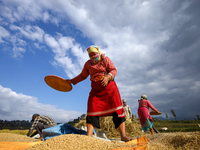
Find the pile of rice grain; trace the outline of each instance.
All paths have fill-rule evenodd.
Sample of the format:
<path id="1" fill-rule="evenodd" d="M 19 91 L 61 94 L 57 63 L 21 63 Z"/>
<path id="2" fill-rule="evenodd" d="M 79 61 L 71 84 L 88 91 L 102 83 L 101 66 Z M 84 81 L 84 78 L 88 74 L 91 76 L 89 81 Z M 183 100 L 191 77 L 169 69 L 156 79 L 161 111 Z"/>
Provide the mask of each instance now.
<path id="1" fill-rule="evenodd" d="M 156 150 L 160 149 L 165 150 L 199 150 L 200 148 L 200 132 L 178 132 L 174 133 L 165 133 L 155 134 L 152 136 L 153 135 L 148 135 L 147 138 L 150 139 L 149 148 L 149 150 Z"/>
<path id="2" fill-rule="evenodd" d="M 35 145 L 31 147 L 26 149 L 27 150 L 47 150 L 45 149 L 52 150 L 65 150 L 63 149 L 72 150 L 109 150 L 127 146 L 128 145 L 122 144 L 120 144 L 116 142 L 112 142 L 103 140 L 88 136 L 84 135 L 70 134 L 64 134 L 66 135 L 62 135 L 54 137 L 43 142 Z M 130 145 L 129 145 L 130 147 L 132 146 Z M 136 145 L 131 145 L 134 146 Z"/>
<path id="3" fill-rule="evenodd" d="M 21 135 L 12 133 L 0 133 L 0 142 L 9 142 L 7 141 L 12 142 L 28 142 L 39 141 L 36 139 L 34 139 L 25 135 Z"/>

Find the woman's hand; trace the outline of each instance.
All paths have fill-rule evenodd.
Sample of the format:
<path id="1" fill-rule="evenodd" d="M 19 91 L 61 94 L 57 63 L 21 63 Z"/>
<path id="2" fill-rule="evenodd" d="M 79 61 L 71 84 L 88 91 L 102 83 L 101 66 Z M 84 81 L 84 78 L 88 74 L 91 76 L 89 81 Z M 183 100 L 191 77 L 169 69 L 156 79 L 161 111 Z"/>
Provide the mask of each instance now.
<path id="1" fill-rule="evenodd" d="M 69 79 L 66 79 L 67 83 L 71 84 L 73 82 Z"/>
<path id="2" fill-rule="evenodd" d="M 159 111 L 155 112 L 159 114 L 160 112 Z"/>
<path id="3" fill-rule="evenodd" d="M 110 75 L 106 75 L 102 80 L 101 82 L 103 86 L 107 86 L 111 78 L 111 76 Z"/>

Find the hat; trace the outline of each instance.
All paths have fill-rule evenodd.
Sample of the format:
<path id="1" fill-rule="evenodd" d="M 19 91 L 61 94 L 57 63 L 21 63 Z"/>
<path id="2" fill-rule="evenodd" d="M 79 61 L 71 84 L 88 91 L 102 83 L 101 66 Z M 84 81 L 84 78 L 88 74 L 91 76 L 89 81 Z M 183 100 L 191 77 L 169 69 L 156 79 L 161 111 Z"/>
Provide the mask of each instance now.
<path id="1" fill-rule="evenodd" d="M 126 102 L 125 98 L 124 100 L 123 98 L 123 102 Z"/>
<path id="2" fill-rule="evenodd" d="M 31 122 L 33 122 L 35 117 L 37 116 L 41 116 L 38 114 L 33 114 Z"/>

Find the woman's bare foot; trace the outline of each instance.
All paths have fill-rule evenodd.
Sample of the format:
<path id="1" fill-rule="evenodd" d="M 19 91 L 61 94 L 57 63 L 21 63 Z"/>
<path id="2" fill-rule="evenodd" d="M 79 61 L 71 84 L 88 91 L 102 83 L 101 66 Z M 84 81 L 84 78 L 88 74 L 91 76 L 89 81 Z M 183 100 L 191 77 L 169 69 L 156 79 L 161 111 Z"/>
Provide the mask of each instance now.
<path id="1" fill-rule="evenodd" d="M 133 140 L 128 137 L 126 135 L 125 137 L 121 137 L 121 141 L 127 142 Z"/>

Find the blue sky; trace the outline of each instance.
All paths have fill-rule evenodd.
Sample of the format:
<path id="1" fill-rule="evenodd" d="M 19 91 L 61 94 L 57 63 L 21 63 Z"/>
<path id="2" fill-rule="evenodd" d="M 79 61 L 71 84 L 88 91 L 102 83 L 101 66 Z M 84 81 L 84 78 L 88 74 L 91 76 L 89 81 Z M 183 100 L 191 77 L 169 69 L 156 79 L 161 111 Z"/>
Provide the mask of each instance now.
<path id="1" fill-rule="evenodd" d="M 196 118 L 196 115 L 200 115 L 199 103 L 200 79 L 200 54 L 199 50 L 200 44 L 200 22 L 199 18 L 200 10 L 200 2 L 196 0 L 178 0 L 174 1 L 160 0 L 153 1 L 145 0 L 110 1 L 104 0 L 93 1 L 89 0 L 64 1 L 60 0 L 0 0 L 0 83 L 0 119 L 7 120 L 30 120 L 33 113 L 50 116 L 57 122 L 66 122 L 87 113 L 87 100 L 91 88 L 89 78 L 73 87 L 72 91 L 68 92 L 59 92 L 49 87 L 44 81 L 45 75 L 57 75 L 67 79 L 73 78 L 79 74 L 84 64 L 88 59 L 86 48 L 91 45 L 97 45 L 103 53 L 112 59 L 118 71 L 115 80 L 118 86 L 122 99 L 126 99 L 128 104 L 131 108 L 133 114 L 137 114 L 138 100 L 142 94 L 146 94 L 148 98 L 155 107 L 165 115 L 164 110 L 171 118 L 171 108 L 175 111 L 177 117 L 190 118 Z"/>

